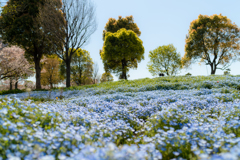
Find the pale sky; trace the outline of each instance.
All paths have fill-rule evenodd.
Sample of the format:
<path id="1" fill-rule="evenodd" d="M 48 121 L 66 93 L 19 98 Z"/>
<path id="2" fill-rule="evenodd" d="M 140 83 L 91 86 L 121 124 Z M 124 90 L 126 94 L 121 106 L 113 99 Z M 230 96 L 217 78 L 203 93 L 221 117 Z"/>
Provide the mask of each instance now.
<path id="1" fill-rule="evenodd" d="M 93 0 L 96 6 L 96 14 L 98 25 L 96 32 L 92 35 L 89 43 L 83 48 L 89 51 L 93 61 L 97 62 L 99 66 L 99 74 L 105 73 L 104 72 L 102 61 L 100 57 L 99 52 L 103 45 L 102 37 L 102 33 L 109 18 L 113 18 L 117 19 L 119 15 L 123 17 L 133 15 L 134 21 L 138 26 L 142 34 L 139 38 L 143 41 L 143 45 L 145 49 L 145 60 L 139 63 L 137 70 L 131 69 L 129 73 L 130 75 L 129 79 L 137 79 L 141 78 L 152 77 L 147 68 L 147 64 L 150 60 L 148 57 L 150 51 L 155 49 L 159 46 L 171 44 L 171 43 L 176 47 L 178 52 L 183 56 L 184 52 L 185 40 L 190 24 L 193 20 L 197 19 L 199 14 L 206 15 L 221 14 L 228 17 L 231 21 L 235 23 L 240 27 L 240 0 L 198 0 L 200 1 L 192 0 L 121 0 Z M 190 69 L 181 71 L 180 75 L 183 75 L 189 72 L 193 75 L 210 75 L 210 66 L 195 64 Z M 230 68 L 231 70 L 231 74 L 236 75 L 240 73 L 240 63 L 239 61 L 232 64 Z M 216 74 L 223 74 L 223 71 L 217 70 Z M 118 80 L 118 77 L 114 76 L 114 80 Z"/>

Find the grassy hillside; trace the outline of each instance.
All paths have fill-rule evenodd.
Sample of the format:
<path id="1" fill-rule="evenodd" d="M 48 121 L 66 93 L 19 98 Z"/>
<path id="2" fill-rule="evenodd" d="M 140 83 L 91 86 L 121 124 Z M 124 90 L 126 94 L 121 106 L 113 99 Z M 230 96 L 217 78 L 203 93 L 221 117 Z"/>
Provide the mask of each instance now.
<path id="1" fill-rule="evenodd" d="M 123 80 L 112 82 L 107 82 L 98 84 L 75 87 L 72 87 L 67 90 L 95 90 L 95 94 L 113 93 L 116 92 L 137 92 L 142 91 L 165 90 L 175 90 L 198 89 L 213 89 L 226 88 L 231 90 L 235 90 L 240 89 L 240 82 L 239 80 L 240 76 L 218 76 L 214 75 L 210 76 L 192 76 L 160 77 L 154 78 L 152 79 L 148 78 L 136 80 Z"/>

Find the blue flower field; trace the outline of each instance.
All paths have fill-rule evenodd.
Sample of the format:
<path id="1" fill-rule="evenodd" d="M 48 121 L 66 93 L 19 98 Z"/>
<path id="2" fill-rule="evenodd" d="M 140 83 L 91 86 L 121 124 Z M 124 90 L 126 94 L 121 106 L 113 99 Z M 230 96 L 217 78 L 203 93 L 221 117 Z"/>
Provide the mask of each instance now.
<path id="1" fill-rule="evenodd" d="M 162 77 L 151 79 L 146 78 L 140 80 L 109 82 L 87 86 L 77 87 L 64 90 L 62 94 L 60 90 L 46 91 L 35 91 L 30 93 L 30 98 L 28 93 L 23 93 L 0 96 L 0 159 L 18 160 L 22 159 L 27 160 L 37 159 L 44 160 L 125 160 L 194 159 L 212 159 L 216 160 L 225 159 L 240 160 L 240 77 L 236 76 L 216 76 L 200 77 L 180 76 L 178 77 Z"/>

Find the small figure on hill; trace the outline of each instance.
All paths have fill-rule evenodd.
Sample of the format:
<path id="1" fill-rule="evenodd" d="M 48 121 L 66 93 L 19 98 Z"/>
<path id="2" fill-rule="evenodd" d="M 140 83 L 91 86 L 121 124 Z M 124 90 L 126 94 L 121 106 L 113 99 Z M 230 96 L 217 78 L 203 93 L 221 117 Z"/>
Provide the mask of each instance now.
<path id="1" fill-rule="evenodd" d="M 159 76 L 162 77 L 164 76 L 164 73 L 160 73 Z"/>

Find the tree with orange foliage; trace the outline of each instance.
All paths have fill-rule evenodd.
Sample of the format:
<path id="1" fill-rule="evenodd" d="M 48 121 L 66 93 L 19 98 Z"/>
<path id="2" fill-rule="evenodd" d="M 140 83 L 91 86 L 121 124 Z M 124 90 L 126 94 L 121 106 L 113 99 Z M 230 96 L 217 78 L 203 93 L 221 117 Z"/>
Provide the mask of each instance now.
<path id="1" fill-rule="evenodd" d="M 60 59 L 56 56 L 58 55 L 49 55 L 49 56 L 43 59 L 43 69 L 41 73 L 41 84 L 45 86 L 50 85 L 51 90 L 52 89 L 54 84 L 57 84 L 61 82 L 62 80 L 62 79 L 59 73 L 60 69 Z"/>
<path id="2" fill-rule="evenodd" d="M 198 19 L 192 21 L 190 27 L 189 32 L 186 38 L 185 53 L 184 57 L 182 58 L 183 66 L 187 67 L 200 58 L 200 62 L 205 62 L 206 65 L 210 65 L 211 69 L 211 74 L 215 74 L 216 69 L 220 69 L 224 70 L 230 66 L 231 62 L 233 62 L 238 59 L 239 54 L 240 44 L 239 46 L 240 31 L 237 25 L 231 22 L 232 21 L 226 17 L 221 15 L 214 15 L 210 16 L 204 15 L 199 15 Z M 220 64 L 223 67 L 219 67 Z"/>

